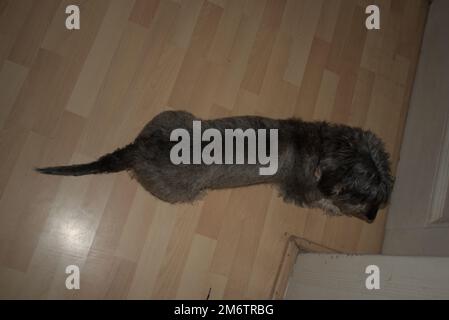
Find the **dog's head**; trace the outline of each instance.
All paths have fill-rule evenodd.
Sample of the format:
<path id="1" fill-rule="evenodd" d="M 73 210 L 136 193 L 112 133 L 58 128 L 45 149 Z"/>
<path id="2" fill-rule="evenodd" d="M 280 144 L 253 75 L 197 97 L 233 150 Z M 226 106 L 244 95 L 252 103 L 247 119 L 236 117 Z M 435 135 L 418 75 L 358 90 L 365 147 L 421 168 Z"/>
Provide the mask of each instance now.
<path id="1" fill-rule="evenodd" d="M 381 140 L 371 132 L 345 126 L 327 126 L 321 130 L 322 154 L 315 174 L 319 191 L 323 195 L 322 206 L 325 210 L 335 214 L 345 214 L 354 216 L 370 223 L 374 221 L 378 211 L 388 203 L 392 189 L 394 180 L 391 174 L 389 157 Z"/>

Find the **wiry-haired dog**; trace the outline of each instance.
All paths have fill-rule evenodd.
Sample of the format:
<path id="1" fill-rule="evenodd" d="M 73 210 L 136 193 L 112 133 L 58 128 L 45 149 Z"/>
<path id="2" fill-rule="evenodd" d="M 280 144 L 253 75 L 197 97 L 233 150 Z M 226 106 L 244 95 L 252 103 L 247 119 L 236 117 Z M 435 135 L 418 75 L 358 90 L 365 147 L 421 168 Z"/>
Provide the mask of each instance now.
<path id="1" fill-rule="evenodd" d="M 346 214 L 371 222 L 375 219 L 378 209 L 386 205 L 392 190 L 393 180 L 391 175 L 389 158 L 380 139 L 370 132 L 357 128 L 320 122 L 307 122 L 296 119 L 278 120 L 253 116 L 234 117 L 202 121 L 202 128 L 216 128 L 222 133 L 227 129 L 278 129 L 278 171 L 272 176 L 259 175 L 258 166 L 250 164 L 222 165 L 217 164 L 175 165 L 170 161 L 170 150 L 176 143 L 170 141 L 170 133 L 177 128 L 184 128 L 192 133 L 192 120 L 200 120 L 189 113 L 181 111 L 166 111 L 158 115 L 145 126 L 134 142 L 109 154 L 103 156 L 93 163 L 36 169 L 42 173 L 60 175 L 82 175 L 117 172 L 128 169 L 145 189 L 160 199 L 171 203 L 190 202 L 198 198 L 205 190 L 244 186 L 262 183 L 269 183 L 277 186 L 283 198 L 300 206 L 319 207 L 332 214 Z"/>

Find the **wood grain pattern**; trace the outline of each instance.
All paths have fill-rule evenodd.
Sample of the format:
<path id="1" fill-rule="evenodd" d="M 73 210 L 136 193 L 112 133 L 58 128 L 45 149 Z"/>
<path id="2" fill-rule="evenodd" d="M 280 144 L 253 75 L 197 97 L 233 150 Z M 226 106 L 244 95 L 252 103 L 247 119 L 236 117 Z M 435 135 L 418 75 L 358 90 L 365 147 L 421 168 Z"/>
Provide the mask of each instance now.
<path id="1" fill-rule="evenodd" d="M 5 0 L 0 7 L 0 264 L 0 298 L 57 298 L 68 299 L 91 298 L 188 298 L 205 299 L 210 292 L 210 299 L 249 298 L 270 298 L 287 241 L 291 235 L 299 236 L 338 251 L 366 253 L 379 253 L 382 242 L 386 209 L 372 226 L 351 218 L 330 218 L 318 210 L 302 209 L 283 202 L 271 187 L 262 186 L 210 192 L 207 196 L 191 205 L 170 205 L 153 198 L 125 173 L 75 178 L 41 176 L 32 171 L 34 166 L 88 161 L 130 141 L 154 114 L 167 109 L 185 109 L 203 117 L 213 117 L 252 114 L 283 118 L 292 116 L 342 122 L 371 129 L 384 139 L 396 166 L 427 10 L 426 0 L 376 0 L 382 15 L 381 31 L 367 31 L 364 26 L 364 8 L 368 1 L 310 0 L 185 0 L 119 0 L 79 1 L 82 18 L 81 31 L 67 31 L 64 26 L 66 0 Z M 81 290 L 70 291 L 65 288 L 65 267 L 70 264 L 79 265 L 81 272 Z"/>

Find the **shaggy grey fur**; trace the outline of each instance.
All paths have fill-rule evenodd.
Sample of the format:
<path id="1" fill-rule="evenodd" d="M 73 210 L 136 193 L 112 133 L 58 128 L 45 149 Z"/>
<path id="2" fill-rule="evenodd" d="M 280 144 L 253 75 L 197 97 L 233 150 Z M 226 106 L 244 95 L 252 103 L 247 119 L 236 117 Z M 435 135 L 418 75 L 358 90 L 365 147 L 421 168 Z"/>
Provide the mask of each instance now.
<path id="1" fill-rule="evenodd" d="M 277 186 L 283 199 L 301 206 L 323 208 L 327 213 L 352 215 L 371 223 L 376 216 L 378 209 L 386 205 L 389 199 L 393 184 L 393 179 L 391 175 L 389 158 L 380 139 L 370 132 L 357 128 L 320 122 L 307 122 L 297 119 L 278 120 L 253 116 L 234 117 L 211 120 L 202 120 L 202 130 L 215 127 L 224 135 L 224 129 L 278 129 L 278 172 L 271 176 L 259 175 L 259 165 L 240 164 L 230 165 L 206 164 L 174 165 L 170 159 L 170 150 L 176 142 L 170 142 L 170 135 L 173 129 L 185 128 L 192 134 L 192 121 L 200 119 L 185 111 L 167 111 L 159 114 L 145 126 L 133 143 L 104 156 L 92 163 L 69 166 L 36 169 L 41 173 L 63 175 L 80 175 L 116 172 L 128 169 L 144 188 L 158 198 L 171 203 L 191 202 L 199 198 L 207 189 L 218 189 L 267 183 Z"/>

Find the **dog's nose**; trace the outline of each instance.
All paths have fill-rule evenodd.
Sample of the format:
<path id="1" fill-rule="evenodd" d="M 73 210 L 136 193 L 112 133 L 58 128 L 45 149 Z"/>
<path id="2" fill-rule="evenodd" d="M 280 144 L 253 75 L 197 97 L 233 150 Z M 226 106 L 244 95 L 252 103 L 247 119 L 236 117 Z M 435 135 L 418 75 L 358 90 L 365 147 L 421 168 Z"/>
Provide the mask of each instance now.
<path id="1" fill-rule="evenodd" d="M 372 223 L 375 219 L 377 215 L 378 210 L 378 206 L 373 206 L 366 214 L 366 220 L 368 223 Z"/>
<path id="2" fill-rule="evenodd" d="M 374 222 L 374 219 L 371 219 L 366 216 L 368 215 L 362 214 L 358 214 L 360 215 L 356 215 L 356 217 L 364 221 L 365 222 L 370 224 Z"/>

